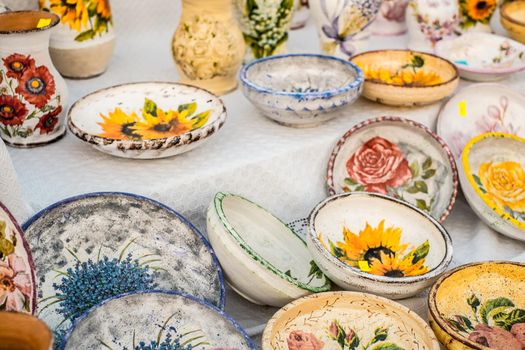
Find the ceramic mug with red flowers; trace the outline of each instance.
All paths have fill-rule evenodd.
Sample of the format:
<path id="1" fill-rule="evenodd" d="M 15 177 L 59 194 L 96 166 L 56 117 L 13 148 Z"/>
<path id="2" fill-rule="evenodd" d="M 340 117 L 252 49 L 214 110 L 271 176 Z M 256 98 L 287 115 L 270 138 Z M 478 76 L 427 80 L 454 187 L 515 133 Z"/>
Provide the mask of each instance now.
<path id="1" fill-rule="evenodd" d="M 8 145 L 22 147 L 32 147 L 47 144 L 57 140 L 65 134 L 65 106 L 67 98 L 67 87 L 64 81 L 52 64 L 48 49 L 51 29 L 60 22 L 56 15 L 38 11 L 22 11 L 20 12 L 9 12 L 0 14 L 0 136 Z"/>

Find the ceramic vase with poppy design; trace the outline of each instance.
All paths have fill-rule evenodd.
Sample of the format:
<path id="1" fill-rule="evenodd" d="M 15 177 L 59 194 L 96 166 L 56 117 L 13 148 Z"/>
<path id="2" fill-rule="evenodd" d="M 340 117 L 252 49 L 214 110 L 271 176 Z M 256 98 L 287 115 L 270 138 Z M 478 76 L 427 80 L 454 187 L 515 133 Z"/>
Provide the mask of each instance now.
<path id="1" fill-rule="evenodd" d="M 40 11 L 22 11 L 20 12 L 9 12 L 0 14 L 0 136 L 8 145 L 20 147 L 31 147 L 48 144 L 61 138 L 65 133 L 65 114 L 67 98 L 67 85 L 53 65 L 49 52 L 49 40 L 52 29 L 59 23 L 59 19 L 56 15 Z"/>

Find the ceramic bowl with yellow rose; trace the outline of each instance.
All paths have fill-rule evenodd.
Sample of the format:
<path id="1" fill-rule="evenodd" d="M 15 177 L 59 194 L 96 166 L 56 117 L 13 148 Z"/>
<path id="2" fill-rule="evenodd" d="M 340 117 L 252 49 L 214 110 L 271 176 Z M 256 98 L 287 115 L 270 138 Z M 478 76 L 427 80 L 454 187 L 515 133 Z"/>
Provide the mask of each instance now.
<path id="1" fill-rule="evenodd" d="M 515 135 L 495 132 L 478 135 L 469 141 L 463 151 L 460 164 L 460 183 L 466 198 L 472 208 L 480 218 L 493 229 L 509 237 L 520 240 L 525 242 L 525 139 Z"/>
<path id="2" fill-rule="evenodd" d="M 500 20 L 502 25 L 508 32 L 511 37 L 516 40 L 522 43 L 525 43 L 525 1 L 522 0 L 518 1 L 508 1 L 501 5 L 500 12 Z"/>

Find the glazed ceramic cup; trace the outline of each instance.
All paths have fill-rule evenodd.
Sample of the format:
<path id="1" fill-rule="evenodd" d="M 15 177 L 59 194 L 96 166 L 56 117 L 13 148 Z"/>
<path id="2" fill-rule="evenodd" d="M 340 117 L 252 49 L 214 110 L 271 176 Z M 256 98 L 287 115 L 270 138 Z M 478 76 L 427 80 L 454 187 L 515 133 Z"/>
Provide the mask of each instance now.
<path id="1" fill-rule="evenodd" d="M 430 104 L 441 100 L 453 94 L 457 87 L 459 82 L 458 72 L 454 64 L 442 58 L 429 54 L 407 50 L 381 50 L 367 52 L 355 56 L 350 60 L 363 70 L 365 78 L 363 96 L 373 101 L 392 106 L 417 106 Z"/>
<path id="2" fill-rule="evenodd" d="M 53 335 L 45 323 L 32 316 L 23 313 L 5 312 L 0 312 L 0 350 L 51 350 L 53 345 Z"/>
<path id="3" fill-rule="evenodd" d="M 502 25 L 508 32 L 511 37 L 516 40 L 520 42 L 525 44 L 525 1 L 519 0 L 521 1 L 508 1 L 503 3 L 500 9 L 500 20 Z"/>
<path id="4" fill-rule="evenodd" d="M 243 92 L 247 99 L 255 105 L 264 115 L 280 124 L 295 127 L 314 127 L 337 116 L 335 112 L 339 111 L 353 103 L 360 95 L 364 79 L 361 70 L 353 64 L 344 60 L 329 56 L 310 54 L 295 54 L 289 55 L 275 56 L 255 61 L 243 67 L 240 76 Z"/>
<path id="5" fill-rule="evenodd" d="M 432 286 L 428 298 L 429 318 L 430 324 L 440 342 L 447 348 L 451 350 L 522 350 L 525 343 L 525 293 L 525 263 L 497 261 L 495 262 L 480 262 L 461 266 L 445 274 Z"/>
<path id="6" fill-rule="evenodd" d="M 401 299 L 415 295 L 433 283 L 446 269 L 452 258 L 452 244 L 447 231 L 434 219 L 424 212 L 406 203 L 384 195 L 359 192 L 352 192 L 331 197 L 323 201 L 315 207 L 309 218 L 309 229 L 307 237 L 308 247 L 318 266 L 332 281 L 344 289 L 368 292 L 394 299 Z"/>
<path id="7" fill-rule="evenodd" d="M 217 193 L 208 211 L 207 220 L 207 228 L 208 236 L 225 272 L 227 280 L 234 290 L 253 303 L 280 307 L 293 300 L 311 293 L 326 291 L 330 289 L 330 283 L 318 268 L 311 256 L 304 241 L 281 221 L 263 208 L 244 198 L 233 194 Z"/>

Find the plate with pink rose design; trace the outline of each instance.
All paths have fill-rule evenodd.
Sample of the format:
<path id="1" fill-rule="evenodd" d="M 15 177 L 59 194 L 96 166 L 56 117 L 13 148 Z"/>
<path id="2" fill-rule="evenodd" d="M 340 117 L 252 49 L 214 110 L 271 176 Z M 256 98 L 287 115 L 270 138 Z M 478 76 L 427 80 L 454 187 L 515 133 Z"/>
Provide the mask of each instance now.
<path id="1" fill-rule="evenodd" d="M 355 126 L 344 134 L 335 146 L 328 164 L 327 183 L 330 195 L 348 192 L 368 192 L 381 193 L 405 201 L 425 211 L 442 222 L 447 218 L 455 202 L 458 188 L 458 175 L 456 165 L 450 149 L 442 139 L 425 126 L 414 121 L 396 117 L 385 117 L 365 121 Z"/>

